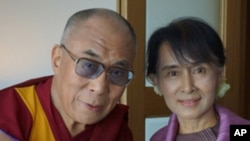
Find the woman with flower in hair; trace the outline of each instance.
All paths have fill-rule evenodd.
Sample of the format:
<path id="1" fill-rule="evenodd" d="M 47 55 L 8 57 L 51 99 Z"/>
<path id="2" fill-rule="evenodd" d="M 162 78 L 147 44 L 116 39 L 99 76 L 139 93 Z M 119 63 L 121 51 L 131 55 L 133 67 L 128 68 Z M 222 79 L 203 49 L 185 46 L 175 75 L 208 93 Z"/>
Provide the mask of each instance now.
<path id="1" fill-rule="evenodd" d="M 160 28 L 153 33 L 149 39 L 147 51 L 147 76 L 154 86 L 155 93 L 162 95 L 168 108 L 172 111 L 168 125 L 165 126 L 159 130 L 151 137 L 151 141 L 199 141 L 203 140 L 208 141 L 229 141 L 230 133 L 230 125 L 237 124 L 250 124 L 250 121 L 242 118 L 235 114 L 225 107 L 215 104 L 216 99 L 223 96 L 230 86 L 225 82 L 225 78 L 223 74 L 225 63 L 225 54 L 223 44 L 219 36 L 214 29 L 210 27 L 207 23 L 200 19 L 196 18 L 187 17 L 172 21 L 169 25 Z"/>

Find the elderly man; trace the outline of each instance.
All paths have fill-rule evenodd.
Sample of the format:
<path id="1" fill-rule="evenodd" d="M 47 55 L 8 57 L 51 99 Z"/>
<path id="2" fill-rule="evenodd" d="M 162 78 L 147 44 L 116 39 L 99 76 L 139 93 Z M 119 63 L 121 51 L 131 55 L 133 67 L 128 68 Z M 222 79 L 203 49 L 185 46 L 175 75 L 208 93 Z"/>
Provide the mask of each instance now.
<path id="1" fill-rule="evenodd" d="M 117 104 L 126 87 L 133 78 L 133 67 L 132 67 L 136 52 L 136 37 L 133 28 L 125 19 L 115 12 L 107 9 L 96 8 L 80 11 L 71 16 L 66 25 L 60 44 L 53 45 L 52 54 L 52 67 L 55 75 L 33 79 L 4 89 L 0 91 L 0 140 L 20 140 L 25 141 L 29 140 L 36 141 L 50 141 L 54 140 L 63 141 L 132 141 L 132 135 L 127 123 L 128 106 Z"/>

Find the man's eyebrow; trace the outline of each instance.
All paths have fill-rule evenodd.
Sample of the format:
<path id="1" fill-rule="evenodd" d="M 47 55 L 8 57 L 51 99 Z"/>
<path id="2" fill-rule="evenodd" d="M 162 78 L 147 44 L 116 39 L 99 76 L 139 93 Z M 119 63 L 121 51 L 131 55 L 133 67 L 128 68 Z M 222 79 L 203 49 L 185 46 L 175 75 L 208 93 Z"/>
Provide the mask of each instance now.
<path id="1" fill-rule="evenodd" d="M 131 67 L 128 62 L 125 60 L 120 60 L 122 61 L 118 61 L 113 64 L 116 65 L 121 66 L 128 69 L 132 69 L 132 65 Z"/>
<path id="2" fill-rule="evenodd" d="M 132 65 L 131 67 L 128 62 L 125 60 L 121 60 L 116 62 L 111 66 L 115 66 L 113 65 L 118 66 L 120 66 L 128 69 L 132 69 Z M 90 49 L 88 50 L 83 52 L 83 53 L 88 55 L 92 57 L 100 58 L 101 57 L 92 50 Z"/>
<path id="3" fill-rule="evenodd" d="M 95 57 L 99 58 L 100 56 L 94 52 L 94 51 L 90 49 L 91 50 L 84 51 L 83 53 L 93 57 Z"/>

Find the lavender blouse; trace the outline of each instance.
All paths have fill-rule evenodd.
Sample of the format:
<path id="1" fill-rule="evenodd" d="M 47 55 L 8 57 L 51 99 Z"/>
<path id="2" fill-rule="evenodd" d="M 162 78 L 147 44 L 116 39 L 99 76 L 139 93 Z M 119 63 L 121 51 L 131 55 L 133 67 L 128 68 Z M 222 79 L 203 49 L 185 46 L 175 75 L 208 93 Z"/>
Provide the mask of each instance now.
<path id="1" fill-rule="evenodd" d="M 205 133 L 205 136 L 210 135 L 212 135 L 212 133 L 213 130 L 214 135 L 218 134 L 217 135 L 217 141 L 229 141 L 230 133 L 230 125 L 234 124 L 238 124 L 246 125 L 246 124 L 250 125 L 250 121 L 242 118 L 237 115 L 226 108 L 218 105 L 217 106 L 216 104 L 215 109 L 217 112 L 220 120 L 218 125 L 212 129 L 212 132 L 205 130 L 204 131 L 209 133 Z M 179 124 L 177 118 L 175 114 L 170 115 L 170 119 L 168 125 L 160 129 L 151 137 L 150 141 L 176 141 L 178 136 L 178 139 L 183 138 L 181 135 L 178 135 L 178 129 Z M 203 130 L 201 133 L 200 131 L 199 134 L 202 134 Z M 218 128 L 217 130 L 216 132 L 216 128 Z"/>

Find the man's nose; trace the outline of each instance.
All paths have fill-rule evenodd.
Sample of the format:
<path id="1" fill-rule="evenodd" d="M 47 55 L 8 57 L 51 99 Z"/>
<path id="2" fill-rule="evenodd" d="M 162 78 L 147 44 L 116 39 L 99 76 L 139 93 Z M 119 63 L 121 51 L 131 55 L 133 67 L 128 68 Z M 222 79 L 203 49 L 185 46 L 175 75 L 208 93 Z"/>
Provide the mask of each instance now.
<path id="1" fill-rule="evenodd" d="M 108 88 L 109 82 L 107 76 L 105 72 L 102 72 L 98 77 L 91 79 L 89 79 L 90 82 L 89 87 L 91 92 L 98 95 L 101 95 L 106 93 L 107 90 L 108 92 Z"/>

